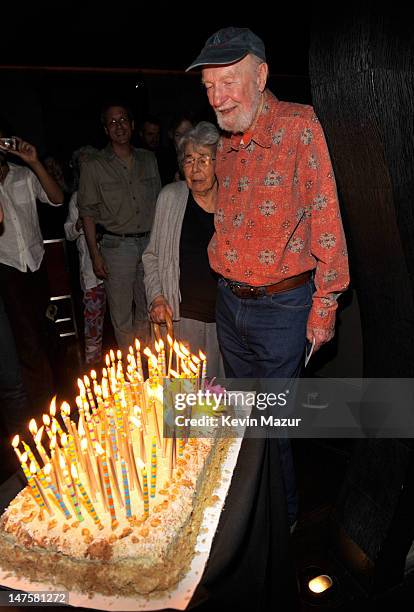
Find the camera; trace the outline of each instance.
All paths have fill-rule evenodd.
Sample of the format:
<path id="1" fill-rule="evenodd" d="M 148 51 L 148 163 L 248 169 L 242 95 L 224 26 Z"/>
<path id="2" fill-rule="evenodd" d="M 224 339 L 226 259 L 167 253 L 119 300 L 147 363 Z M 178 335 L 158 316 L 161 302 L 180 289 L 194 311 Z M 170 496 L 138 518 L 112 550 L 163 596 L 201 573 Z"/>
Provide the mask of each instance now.
<path id="1" fill-rule="evenodd" d="M 11 151 L 17 151 L 18 149 L 18 143 L 17 138 L 13 136 L 14 137 L 1 137 L 0 140 L 0 144 L 3 149 L 7 149 Z"/>

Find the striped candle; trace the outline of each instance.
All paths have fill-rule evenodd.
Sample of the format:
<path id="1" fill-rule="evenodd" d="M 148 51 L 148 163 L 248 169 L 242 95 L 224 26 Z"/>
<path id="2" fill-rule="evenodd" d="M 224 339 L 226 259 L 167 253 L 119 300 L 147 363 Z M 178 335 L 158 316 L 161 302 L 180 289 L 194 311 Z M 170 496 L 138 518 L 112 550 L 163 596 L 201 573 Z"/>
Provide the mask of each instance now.
<path id="1" fill-rule="evenodd" d="M 38 463 L 29 446 L 22 440 L 22 444 L 27 454 L 30 461 L 31 462 L 33 462 L 36 468 L 36 470 L 40 470 L 40 467 Z"/>
<path id="2" fill-rule="evenodd" d="M 61 455 L 60 457 L 60 465 L 63 476 L 67 489 L 67 493 L 69 494 L 71 503 L 75 511 L 76 518 L 81 523 L 84 519 L 81 513 L 78 501 L 73 485 L 66 467 L 65 461 Z"/>
<path id="3" fill-rule="evenodd" d="M 46 507 L 39 490 L 34 479 L 31 474 L 26 463 L 28 456 L 27 451 L 19 456 L 20 463 L 26 478 L 31 489 L 36 502 L 40 508 L 46 508 Z"/>
<path id="4" fill-rule="evenodd" d="M 47 489 L 48 485 L 44 476 L 41 470 L 38 471 L 34 462 L 31 460 L 30 467 L 30 472 L 33 477 L 35 483 L 42 497 L 48 512 L 51 516 L 54 514 L 51 508 L 48 500 L 46 494 L 45 489 Z M 39 481 L 37 478 L 38 475 Z"/>
<path id="5" fill-rule="evenodd" d="M 145 517 L 146 519 L 149 515 L 149 498 L 148 489 L 147 472 L 145 466 L 142 468 L 143 488 L 144 512 Z"/>
<path id="6" fill-rule="evenodd" d="M 84 501 L 87 510 L 90 515 L 94 521 L 95 524 L 100 525 L 100 520 L 92 503 L 88 495 L 79 478 L 76 468 L 73 463 L 71 466 L 71 474 L 75 484 L 79 491 Z"/>
<path id="7" fill-rule="evenodd" d="M 125 462 L 123 458 L 121 460 L 121 467 L 123 482 L 126 510 L 126 517 L 128 518 L 132 516 L 131 505 L 130 494 L 128 482 L 128 476 Z"/>
<path id="8" fill-rule="evenodd" d="M 43 469 L 48 486 L 51 490 L 55 498 L 65 517 L 68 521 L 72 516 L 64 502 L 62 497 L 56 488 L 51 479 L 50 474 L 52 467 L 50 463 L 47 463 Z"/>
<path id="9" fill-rule="evenodd" d="M 152 438 L 151 455 L 151 483 L 150 487 L 151 493 L 151 497 L 155 499 L 156 490 L 156 486 L 157 464 L 157 457 L 156 453 L 157 451 L 156 438 L 154 437 Z"/>
<path id="10" fill-rule="evenodd" d="M 98 460 L 100 460 L 103 472 L 103 478 L 110 515 L 112 521 L 116 521 L 116 517 L 112 492 L 110 482 L 108 466 L 106 456 L 101 446 L 96 443 L 96 447 L 98 454 Z"/>

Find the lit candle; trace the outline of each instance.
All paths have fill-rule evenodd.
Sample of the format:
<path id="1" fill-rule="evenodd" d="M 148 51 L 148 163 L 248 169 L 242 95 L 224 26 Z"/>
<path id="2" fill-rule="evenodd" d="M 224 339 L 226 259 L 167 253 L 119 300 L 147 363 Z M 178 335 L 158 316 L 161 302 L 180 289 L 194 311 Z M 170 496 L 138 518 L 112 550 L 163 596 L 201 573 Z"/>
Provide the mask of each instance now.
<path id="1" fill-rule="evenodd" d="M 21 454 L 18 454 L 21 465 L 22 468 L 29 485 L 32 491 L 33 496 L 36 502 L 41 509 L 46 507 L 39 490 L 35 481 L 30 472 L 26 462 L 28 458 L 28 454 L 25 452 Z"/>
<path id="2" fill-rule="evenodd" d="M 157 465 L 157 457 L 156 450 L 157 452 L 156 438 L 154 437 L 152 438 L 151 459 L 151 497 L 155 499 L 156 489 L 156 485 Z"/>
<path id="3" fill-rule="evenodd" d="M 98 454 L 98 459 L 101 463 L 103 474 L 103 478 L 104 484 L 111 520 L 115 522 L 116 517 L 113 499 L 109 476 L 108 466 L 105 453 L 102 447 L 97 443 L 95 447 Z"/>
<path id="4" fill-rule="evenodd" d="M 207 358 L 205 354 L 200 350 L 199 353 L 200 358 L 202 362 L 202 379 L 205 379 L 207 375 Z"/>
<path id="5" fill-rule="evenodd" d="M 49 412 L 52 418 L 52 423 L 55 423 L 56 429 L 60 436 L 64 433 L 59 423 L 55 417 L 56 417 L 56 396 L 54 396 L 50 404 Z"/>
<path id="6" fill-rule="evenodd" d="M 128 477 L 126 465 L 124 460 L 122 457 L 121 462 L 121 467 L 123 482 L 123 486 L 125 499 L 126 513 L 126 517 L 128 518 L 132 516 L 130 496 L 128 481 Z"/>
<path id="7" fill-rule="evenodd" d="M 59 457 L 61 471 L 64 479 L 69 496 L 72 507 L 74 508 L 76 517 L 79 522 L 82 522 L 84 519 L 81 513 L 78 500 L 70 477 L 67 469 L 66 468 L 66 464 L 63 455 Z"/>
<path id="8" fill-rule="evenodd" d="M 70 519 L 72 516 L 64 502 L 62 497 L 54 485 L 50 476 L 52 468 L 51 464 L 47 463 L 43 469 L 47 483 L 53 494 L 56 500 L 66 519 Z"/>
<path id="9" fill-rule="evenodd" d="M 26 441 L 22 440 L 22 444 L 23 446 L 25 451 L 27 452 L 29 460 L 35 464 L 37 470 L 41 469 L 40 468 L 40 467 L 30 448 L 25 442 Z"/>
<path id="10" fill-rule="evenodd" d="M 144 512 L 144 513 L 146 519 L 149 515 L 149 499 L 148 488 L 147 473 L 145 465 L 142 469 L 143 487 Z"/>
<path id="11" fill-rule="evenodd" d="M 142 364 L 140 348 L 140 342 L 137 338 L 135 341 L 136 355 L 136 359 L 138 375 L 140 382 L 143 382 L 144 380 Z"/>
<path id="12" fill-rule="evenodd" d="M 86 438 L 81 438 L 80 442 L 81 450 L 82 455 L 85 469 L 84 470 L 87 477 L 90 492 L 94 501 L 96 501 L 96 493 L 98 490 L 98 486 L 90 459 L 89 455 L 87 452 L 87 442 Z"/>
<path id="13" fill-rule="evenodd" d="M 31 461 L 30 466 L 30 472 L 33 478 L 35 484 L 44 502 L 49 515 L 53 516 L 53 512 L 47 499 L 46 493 L 44 489 L 48 489 L 48 485 L 40 469 L 38 472 L 35 462 Z M 36 475 L 40 476 L 38 480 Z"/>
<path id="14" fill-rule="evenodd" d="M 95 524 L 100 525 L 100 520 L 92 503 L 86 491 L 79 478 L 78 473 L 74 464 L 71 464 L 71 473 L 73 480 L 81 495 L 84 501 L 87 510 L 90 515 L 94 521 Z"/>
<path id="15" fill-rule="evenodd" d="M 49 458 L 46 451 L 41 443 L 42 433 L 43 435 L 44 426 L 41 426 L 34 437 L 35 444 L 38 451 L 43 461 L 44 465 L 45 465 L 49 462 Z"/>
<path id="16" fill-rule="evenodd" d="M 174 352 L 173 349 L 173 339 L 168 333 L 167 335 L 167 340 L 169 347 L 168 363 L 167 376 L 168 377 L 170 376 L 170 372 L 172 365 L 172 360 Z"/>

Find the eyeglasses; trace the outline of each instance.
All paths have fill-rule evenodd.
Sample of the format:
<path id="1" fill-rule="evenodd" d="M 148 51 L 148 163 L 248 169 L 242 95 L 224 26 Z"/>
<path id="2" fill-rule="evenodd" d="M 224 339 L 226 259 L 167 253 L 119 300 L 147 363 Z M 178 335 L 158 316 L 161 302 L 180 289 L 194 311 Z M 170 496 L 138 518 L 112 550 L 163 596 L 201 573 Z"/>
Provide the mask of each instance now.
<path id="1" fill-rule="evenodd" d="M 183 161 L 183 167 L 186 168 L 194 167 L 195 164 L 196 167 L 207 168 L 216 158 L 211 156 L 207 154 L 203 154 L 196 158 L 190 156 L 186 156 Z"/>
<path id="2" fill-rule="evenodd" d="M 130 123 L 130 119 L 127 117 L 124 116 L 119 119 L 112 119 L 107 125 L 108 128 L 111 128 L 117 126 L 123 126 Z"/>

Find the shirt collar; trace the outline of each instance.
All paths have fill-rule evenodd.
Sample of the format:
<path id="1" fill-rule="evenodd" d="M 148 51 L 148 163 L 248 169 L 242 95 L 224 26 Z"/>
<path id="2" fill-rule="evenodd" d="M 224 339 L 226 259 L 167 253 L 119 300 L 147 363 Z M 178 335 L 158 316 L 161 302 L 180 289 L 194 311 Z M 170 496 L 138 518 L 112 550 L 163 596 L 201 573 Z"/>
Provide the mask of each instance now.
<path id="1" fill-rule="evenodd" d="M 108 143 L 104 149 L 103 148 L 103 152 L 105 156 L 110 161 L 114 160 L 117 157 L 113 150 L 111 143 Z M 137 158 L 137 149 L 134 147 L 132 147 L 132 155 Z"/>
<path id="2" fill-rule="evenodd" d="M 234 134 L 228 137 L 225 137 L 224 149 L 228 152 L 232 149 L 238 151 L 241 147 L 246 148 L 253 140 L 256 144 L 265 148 L 269 148 L 272 143 L 271 135 L 272 129 L 272 117 L 273 113 L 270 112 L 270 100 L 278 102 L 277 98 L 267 89 L 264 91 L 263 104 L 260 114 L 253 128 L 242 135 L 238 134 Z"/>

